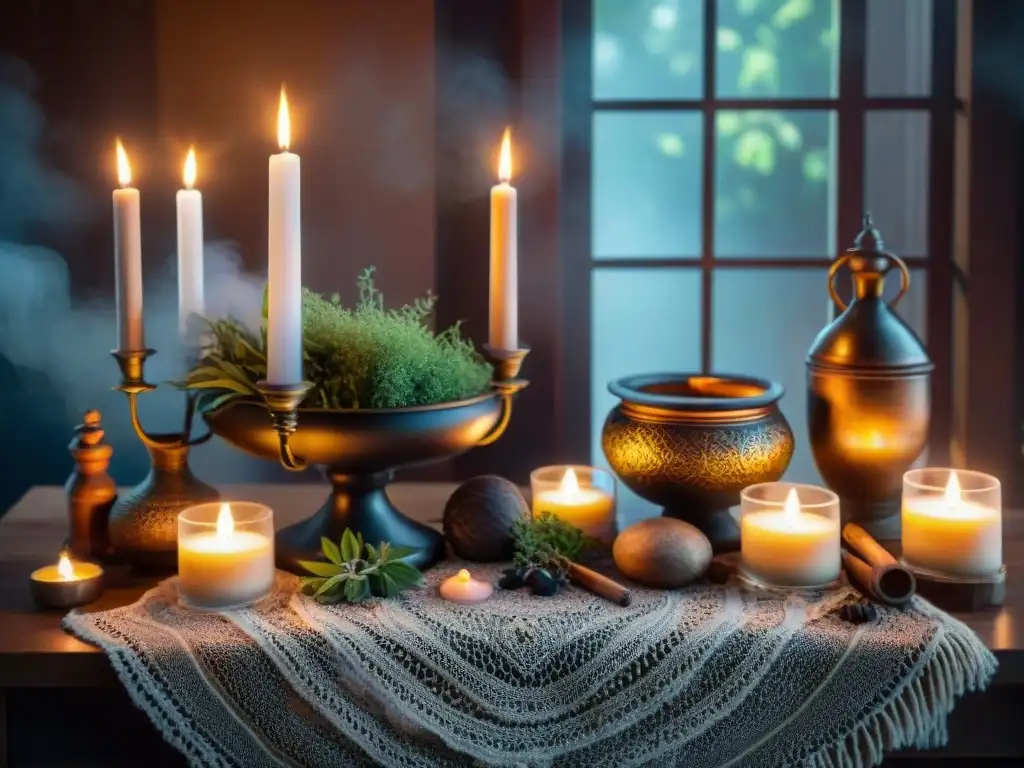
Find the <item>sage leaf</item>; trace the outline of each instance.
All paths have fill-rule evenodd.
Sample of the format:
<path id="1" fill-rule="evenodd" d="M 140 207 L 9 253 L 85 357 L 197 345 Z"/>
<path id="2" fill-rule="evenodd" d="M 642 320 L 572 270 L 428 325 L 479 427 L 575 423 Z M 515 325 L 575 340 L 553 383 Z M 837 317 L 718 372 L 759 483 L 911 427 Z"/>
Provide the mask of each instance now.
<path id="1" fill-rule="evenodd" d="M 345 582 L 344 591 L 346 600 L 350 602 L 358 602 L 363 598 L 367 585 L 365 579 L 359 580 L 351 578 Z"/>
<path id="2" fill-rule="evenodd" d="M 328 578 L 317 590 L 312 597 L 318 598 L 325 593 L 348 580 L 350 574 L 341 573 Z"/>
<path id="3" fill-rule="evenodd" d="M 196 403 L 196 410 L 202 414 L 211 413 L 230 401 L 242 396 L 242 393 L 235 391 L 219 394 L 213 391 L 206 391 L 201 394 Z"/>
<path id="4" fill-rule="evenodd" d="M 301 585 L 303 589 L 317 589 L 328 579 L 321 577 L 301 577 Z"/>
<path id="5" fill-rule="evenodd" d="M 398 561 L 413 554 L 417 551 L 415 548 L 403 546 L 394 546 L 389 549 L 387 560 L 390 561 Z"/>
<path id="6" fill-rule="evenodd" d="M 342 536 L 340 549 L 343 560 L 350 561 L 355 560 L 360 558 L 362 552 L 357 539 L 350 529 L 346 528 Z"/>
<path id="7" fill-rule="evenodd" d="M 402 561 L 397 560 L 388 563 L 384 569 L 385 574 L 395 582 L 399 589 L 404 589 L 416 586 L 421 586 L 423 582 L 422 574 L 412 566 Z"/>
<path id="8" fill-rule="evenodd" d="M 340 574 L 341 570 L 340 566 L 334 563 L 318 561 L 299 561 L 298 563 L 304 570 L 321 577 L 329 578 Z"/>
<path id="9" fill-rule="evenodd" d="M 341 566 L 343 559 L 339 547 L 332 541 L 326 537 L 321 537 L 321 547 L 324 554 L 330 562 Z"/>
<path id="10" fill-rule="evenodd" d="M 210 389 L 231 390 L 239 393 L 248 395 L 253 394 L 253 389 L 246 385 L 231 379 L 217 379 L 213 380 L 193 381 L 188 384 L 188 389 Z"/>
<path id="11" fill-rule="evenodd" d="M 396 596 L 401 591 L 394 579 L 389 574 L 387 571 L 382 571 L 381 575 L 384 583 L 384 596 L 388 598 Z"/>
<path id="12" fill-rule="evenodd" d="M 375 572 L 368 575 L 368 583 L 370 588 L 371 594 L 381 597 L 387 597 L 387 592 L 384 579 L 382 572 Z"/>

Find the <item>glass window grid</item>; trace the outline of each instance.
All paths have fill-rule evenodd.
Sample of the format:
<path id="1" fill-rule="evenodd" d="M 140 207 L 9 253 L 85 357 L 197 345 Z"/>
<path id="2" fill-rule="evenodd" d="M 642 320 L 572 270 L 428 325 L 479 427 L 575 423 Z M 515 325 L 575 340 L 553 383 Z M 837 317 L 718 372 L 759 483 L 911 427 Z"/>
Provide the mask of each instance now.
<path id="1" fill-rule="evenodd" d="M 702 370 L 711 371 L 714 269 L 790 269 L 828 267 L 837 255 L 852 245 L 855 233 L 844 232 L 838 209 L 844 206 L 844 191 L 856 186 L 859 199 L 855 207 L 863 210 L 864 160 L 864 123 L 868 113 L 875 110 L 936 112 L 945 105 L 934 96 L 868 96 L 866 84 L 866 13 L 862 0 L 838 0 L 840 46 L 836 71 L 838 81 L 835 98 L 721 98 L 717 96 L 716 64 L 717 0 L 704 0 L 703 84 L 704 97 L 700 99 L 616 99 L 594 98 L 592 80 L 587 82 L 592 122 L 594 114 L 607 111 L 642 112 L 700 112 L 703 119 L 703 155 L 701 252 L 699 256 L 659 257 L 634 256 L 589 258 L 590 269 L 643 268 L 699 269 L 702 273 Z M 832 244 L 832 253 L 823 253 L 818 257 L 796 257 L 774 254 L 757 257 L 721 256 L 715 251 L 715 166 L 716 116 L 723 111 L 753 111 L 757 110 L 830 112 L 836 115 L 837 140 L 834 154 L 843 154 L 843 136 L 853 133 L 859 137 L 856 162 L 834 162 L 836 198 L 832 202 L 831 216 L 837 225 Z M 928 272 L 930 259 L 924 254 L 899 254 L 910 267 Z M 843 168 L 856 168 L 857 178 L 854 182 Z M 860 55 L 850 56 L 851 43 L 855 44 Z M 592 44 L 593 22 L 587 30 Z M 590 7 L 592 20 L 593 0 L 585 0 Z"/>
<path id="2" fill-rule="evenodd" d="M 702 224 L 700 257 L 646 257 L 639 253 L 635 257 L 595 258 L 589 231 L 593 211 L 588 201 L 587 234 L 577 241 L 587 243 L 588 253 L 569 254 L 568 263 L 591 271 L 624 268 L 695 269 L 701 272 L 701 370 L 712 371 L 713 285 L 715 269 L 801 269 L 830 266 L 835 257 L 853 244 L 865 205 L 865 125 L 867 114 L 875 110 L 928 112 L 930 121 L 930 176 L 934 179 L 951 178 L 953 157 L 935 153 L 946 148 L 946 125 L 962 107 L 954 95 L 952 77 L 944 76 L 945 58 L 955 53 L 955 19 L 942 7 L 946 0 L 936 0 L 932 23 L 931 95 L 925 96 L 869 96 L 866 81 L 866 4 L 860 0 L 837 0 L 840 42 L 836 72 L 838 81 L 835 98 L 718 98 L 716 90 L 716 54 L 717 16 L 717 0 L 704 0 L 703 99 L 594 99 L 592 78 L 593 0 L 565 0 L 569 6 L 564 16 L 570 36 L 587 31 L 586 64 L 581 66 L 584 51 L 577 45 L 572 46 L 581 62 L 567 65 L 567 72 L 586 73 L 587 125 L 592 129 L 594 114 L 603 111 L 698 111 L 703 119 Z M 836 198 L 831 212 L 835 225 L 833 251 L 816 258 L 767 255 L 763 258 L 719 256 L 715 251 L 715 115 L 726 110 L 807 110 L 835 112 L 836 138 L 834 164 Z M 929 240 L 930 257 L 922 254 L 899 254 L 910 268 L 926 276 L 929 306 L 944 306 L 940 292 L 950 283 L 944 265 L 936 265 L 935 251 L 946 254 L 951 244 Z M 576 175 L 575 193 L 592 202 L 590 169 Z M 590 366 L 565 384 L 570 391 L 589 389 Z M 936 217 L 943 216 L 929 197 L 927 231 L 934 234 Z M 582 106 L 579 92 L 566 91 L 567 107 Z M 590 342 L 590 329 L 577 333 L 567 327 L 567 336 Z M 590 412 L 566 425 L 571 430 L 591 421 Z M 590 446 L 589 434 L 585 440 L 569 439 L 568 445 Z M 590 147 L 576 156 L 590 162 Z M 951 350 L 941 350 L 941 360 L 948 361 Z M 590 403 L 589 392 L 578 405 Z M 937 270 L 941 280 L 933 281 L 932 276 Z M 570 160 L 569 167 L 583 170 Z M 950 166 L 937 169 L 939 161 Z M 933 337 L 932 345 L 943 344 Z M 932 325 L 932 311 L 927 322 Z"/>

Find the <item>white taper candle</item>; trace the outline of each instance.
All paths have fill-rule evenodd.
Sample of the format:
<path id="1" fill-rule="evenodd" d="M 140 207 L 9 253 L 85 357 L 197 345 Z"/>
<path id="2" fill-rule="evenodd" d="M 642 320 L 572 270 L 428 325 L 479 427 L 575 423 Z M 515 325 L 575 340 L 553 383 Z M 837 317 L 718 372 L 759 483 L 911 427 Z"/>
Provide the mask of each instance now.
<path id="1" fill-rule="evenodd" d="M 190 148 L 185 162 L 183 176 L 185 188 L 178 191 L 176 197 L 177 219 L 177 241 L 179 316 L 179 330 L 182 341 L 188 343 L 198 343 L 199 339 L 189 335 L 188 320 L 191 314 L 205 315 L 204 282 L 202 194 L 194 186 L 196 178 L 196 161 L 194 149 Z"/>
<path id="2" fill-rule="evenodd" d="M 496 349 L 518 349 L 518 277 L 517 254 L 517 190 L 510 185 L 511 173 L 511 147 L 510 130 L 506 129 L 502 142 L 499 160 L 499 183 L 491 189 L 489 328 L 489 345 Z"/>
<path id="3" fill-rule="evenodd" d="M 121 188 L 113 191 L 114 251 L 117 317 L 118 325 L 118 351 L 138 351 L 144 349 L 143 296 L 141 246 L 140 195 L 138 190 L 131 187 L 131 168 L 122 143 L 118 140 L 116 144 L 118 179 Z"/>
<path id="4" fill-rule="evenodd" d="M 268 351 L 267 383 L 279 385 L 294 384 L 303 381 L 302 358 L 302 311 L 300 193 L 300 157 L 288 151 L 290 131 L 287 101 L 282 88 L 278 119 L 279 144 L 282 152 L 271 157 L 269 162 L 268 307 L 267 341 Z"/>

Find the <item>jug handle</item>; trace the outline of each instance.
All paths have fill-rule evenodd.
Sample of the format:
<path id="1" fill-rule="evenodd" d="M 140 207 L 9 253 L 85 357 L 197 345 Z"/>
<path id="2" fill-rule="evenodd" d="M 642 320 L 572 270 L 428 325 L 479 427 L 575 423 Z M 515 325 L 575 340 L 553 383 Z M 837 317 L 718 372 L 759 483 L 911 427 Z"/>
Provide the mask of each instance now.
<path id="1" fill-rule="evenodd" d="M 908 291 L 910 284 L 910 275 L 909 270 L 904 261 L 896 255 L 887 253 L 878 254 L 885 258 L 900 270 L 901 287 L 899 293 L 890 301 L 890 306 L 894 308 Z M 835 278 L 841 267 L 857 254 L 846 253 L 833 262 L 829 271 L 828 282 L 829 294 L 832 299 L 839 307 L 841 312 L 846 310 L 847 306 L 839 296 L 835 288 Z"/>

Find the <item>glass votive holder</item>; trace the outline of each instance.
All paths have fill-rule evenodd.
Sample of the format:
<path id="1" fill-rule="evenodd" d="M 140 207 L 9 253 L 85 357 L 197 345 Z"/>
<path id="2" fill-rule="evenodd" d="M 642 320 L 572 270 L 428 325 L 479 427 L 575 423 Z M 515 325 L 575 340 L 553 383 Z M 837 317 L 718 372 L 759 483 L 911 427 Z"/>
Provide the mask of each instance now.
<path id="1" fill-rule="evenodd" d="M 754 582 L 771 586 L 812 589 L 830 585 L 838 581 L 841 569 L 841 531 L 839 498 L 835 493 L 822 487 L 786 482 L 770 482 L 749 486 L 741 492 L 740 533 L 743 576 Z"/>
<path id="2" fill-rule="evenodd" d="M 178 583 L 180 598 L 191 607 L 207 610 L 221 610 L 245 606 L 265 597 L 273 588 L 275 577 L 273 510 L 265 505 L 249 502 L 212 502 L 189 507 L 180 513 L 178 519 Z"/>
<path id="3" fill-rule="evenodd" d="M 1001 486 L 997 478 L 980 472 L 946 468 L 922 468 L 907 471 L 904 476 L 902 503 L 902 559 L 909 567 L 939 575 L 963 578 L 989 578 L 999 573 L 1003 567 L 1002 541 Z"/>
<path id="4" fill-rule="evenodd" d="M 615 480 L 611 473 L 599 468 L 580 465 L 555 465 L 536 469 L 531 474 L 532 512 L 535 517 L 546 511 L 580 529 L 587 536 L 606 544 L 611 544 L 616 536 L 615 503 L 616 499 Z"/>

